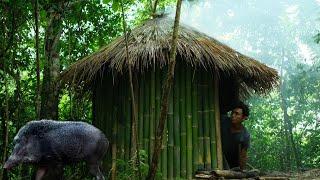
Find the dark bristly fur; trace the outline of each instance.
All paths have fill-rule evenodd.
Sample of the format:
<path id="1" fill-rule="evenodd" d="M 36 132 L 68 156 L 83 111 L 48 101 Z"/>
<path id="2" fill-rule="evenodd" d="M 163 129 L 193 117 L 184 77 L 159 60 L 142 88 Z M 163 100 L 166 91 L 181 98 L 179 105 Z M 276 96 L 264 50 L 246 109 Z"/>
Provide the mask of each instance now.
<path id="1" fill-rule="evenodd" d="M 15 137 L 14 140 L 15 147 L 11 155 L 8 159 L 3 168 L 11 169 L 21 163 L 30 163 L 39 166 L 39 169 L 50 169 L 72 163 L 75 163 L 82 160 L 87 162 L 91 173 L 96 176 L 97 179 L 104 179 L 104 178 L 100 170 L 100 166 L 103 158 L 107 150 L 109 143 L 104 134 L 100 130 L 89 124 L 84 122 L 66 121 L 43 120 L 39 121 L 31 121 L 21 128 Z"/>

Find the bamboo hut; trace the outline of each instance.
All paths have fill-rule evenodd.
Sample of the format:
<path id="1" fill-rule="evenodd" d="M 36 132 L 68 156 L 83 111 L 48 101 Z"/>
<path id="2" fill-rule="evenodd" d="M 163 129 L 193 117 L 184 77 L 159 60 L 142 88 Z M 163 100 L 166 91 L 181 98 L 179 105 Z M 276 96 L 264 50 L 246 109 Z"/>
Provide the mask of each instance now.
<path id="1" fill-rule="evenodd" d="M 278 76 L 276 71 L 252 58 L 244 55 L 208 36 L 182 24 L 179 28 L 179 35 L 177 47 L 177 60 L 174 83 L 170 99 L 170 103 L 159 169 L 163 179 L 191 179 L 197 170 L 208 170 L 217 168 L 218 164 L 217 158 L 219 137 L 219 114 L 230 110 L 233 104 L 243 97 L 247 97 L 253 93 L 266 93 L 277 84 Z M 131 65 L 133 72 L 134 89 L 137 109 L 138 131 L 138 146 L 146 152 L 150 161 L 155 135 L 156 126 L 159 118 L 162 86 L 166 73 L 172 34 L 173 20 L 166 17 L 160 17 L 147 21 L 130 32 L 128 39 L 129 58 L 126 60 L 125 45 L 125 40 L 123 36 L 118 38 L 98 51 L 74 63 L 63 74 L 63 80 L 73 85 L 86 84 L 93 93 L 93 123 L 105 132 L 112 143 L 112 151 L 109 155 L 109 159 L 122 159 L 126 161 L 130 159 L 131 135 L 131 121 L 132 117 L 128 75 L 128 66 Z"/>

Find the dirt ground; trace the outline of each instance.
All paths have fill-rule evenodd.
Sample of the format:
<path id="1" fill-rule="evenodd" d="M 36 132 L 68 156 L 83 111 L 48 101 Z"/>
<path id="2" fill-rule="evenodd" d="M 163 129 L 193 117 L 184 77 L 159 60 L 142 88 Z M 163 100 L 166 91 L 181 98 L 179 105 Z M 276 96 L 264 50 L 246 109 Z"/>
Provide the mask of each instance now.
<path id="1" fill-rule="evenodd" d="M 299 173 L 290 173 L 278 172 L 274 171 L 263 174 L 263 176 L 272 177 L 286 177 L 291 180 L 320 180 L 320 169 L 313 169 L 311 170 L 306 171 Z"/>

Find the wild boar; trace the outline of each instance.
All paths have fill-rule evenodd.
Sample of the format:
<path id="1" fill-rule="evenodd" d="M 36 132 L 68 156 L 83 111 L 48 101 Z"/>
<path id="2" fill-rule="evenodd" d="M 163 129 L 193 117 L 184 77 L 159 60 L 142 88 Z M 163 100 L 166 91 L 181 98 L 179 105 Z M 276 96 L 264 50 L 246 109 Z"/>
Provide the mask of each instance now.
<path id="1" fill-rule="evenodd" d="M 85 122 L 65 121 L 43 120 L 38 121 L 31 121 L 21 128 L 14 138 L 14 148 L 12 153 L 4 165 L 4 168 L 10 169 L 21 163 L 25 163 L 37 165 L 39 167 L 35 178 L 38 180 L 42 179 L 49 170 L 53 168 L 62 167 L 65 165 L 75 163 L 81 161 L 85 161 L 90 169 L 90 173 L 100 180 L 105 178 L 104 177 L 100 170 L 101 166 L 102 160 L 108 149 L 109 143 L 104 134 L 97 128 Z"/>

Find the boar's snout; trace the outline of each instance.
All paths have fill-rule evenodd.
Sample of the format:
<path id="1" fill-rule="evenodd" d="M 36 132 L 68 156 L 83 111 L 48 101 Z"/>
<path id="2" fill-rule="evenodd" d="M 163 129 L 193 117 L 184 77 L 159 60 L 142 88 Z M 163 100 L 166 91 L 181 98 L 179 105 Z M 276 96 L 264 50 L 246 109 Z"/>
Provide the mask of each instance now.
<path id="1" fill-rule="evenodd" d="M 3 167 L 5 169 L 10 170 L 17 165 L 18 165 L 19 162 L 18 161 L 15 157 L 12 156 L 11 155 L 5 163 Z"/>

